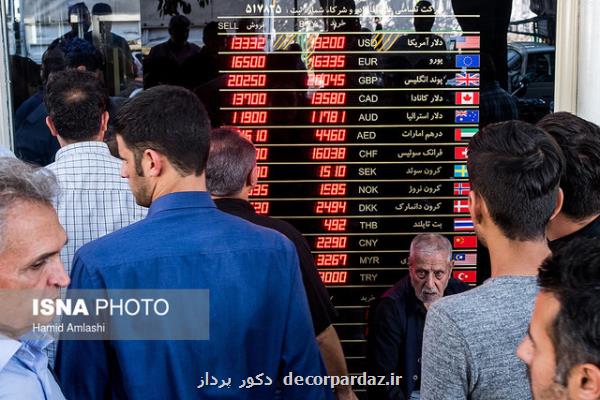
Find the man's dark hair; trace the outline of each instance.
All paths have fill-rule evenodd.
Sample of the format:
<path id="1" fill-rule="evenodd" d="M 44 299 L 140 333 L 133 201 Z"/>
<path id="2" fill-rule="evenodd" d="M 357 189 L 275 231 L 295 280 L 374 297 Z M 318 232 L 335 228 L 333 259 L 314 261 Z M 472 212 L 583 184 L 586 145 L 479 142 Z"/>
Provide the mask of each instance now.
<path id="1" fill-rule="evenodd" d="M 489 125 L 473 137 L 469 145 L 468 156 L 468 168 L 471 185 L 471 189 L 484 199 L 493 220 L 509 239 L 522 241 L 539 239 L 544 237 L 546 226 L 556 206 L 559 182 L 564 166 L 564 159 L 556 142 L 544 131 L 530 124 L 518 120 Z"/>
<path id="2" fill-rule="evenodd" d="M 198 177 L 204 171 L 209 150 L 209 142 L 210 122 L 204 107 L 198 98 L 189 90 L 177 86 L 161 85 L 144 91 L 124 104 L 119 111 L 115 125 L 115 130 L 134 153 L 137 173 L 142 176 L 141 161 L 141 156 L 146 149 L 152 149 L 164 154 L 176 170 L 183 176 L 194 174 Z"/>
<path id="3" fill-rule="evenodd" d="M 213 195 L 218 196 L 230 196 L 238 194 L 245 186 L 252 170 L 256 164 L 256 149 L 252 143 L 247 139 L 241 136 L 240 132 L 233 128 L 219 128 L 212 131 L 210 137 L 210 151 L 206 168 L 206 182 L 208 191 Z"/>
<path id="4" fill-rule="evenodd" d="M 571 368 L 579 364 L 590 363 L 600 367 L 600 299 L 600 240 L 588 238 L 578 238 L 562 246 L 548 259 L 543 263 L 539 270 L 538 282 L 542 291 L 552 294 L 560 304 L 560 309 L 553 323 L 548 332 L 554 346 L 556 360 L 556 382 L 566 386 L 566 381 Z"/>
<path id="5" fill-rule="evenodd" d="M 73 141 L 84 141 L 92 138 L 99 133 L 102 115 L 107 109 L 109 101 L 108 95 L 101 81 L 91 72 L 75 70 L 65 70 L 51 74 L 45 88 L 44 102 L 48 113 L 52 120 L 60 136 L 65 139 Z"/>
<path id="6" fill-rule="evenodd" d="M 65 42 L 61 47 L 65 54 L 67 68 L 77 68 L 83 65 L 87 71 L 95 72 L 102 69 L 104 63 L 102 54 L 89 42 L 80 38 L 74 38 Z"/>
<path id="7" fill-rule="evenodd" d="M 546 116 L 536 125 L 552 135 L 562 149 L 566 162 L 566 167 L 561 179 L 560 185 L 564 193 L 565 200 L 562 210 L 567 216 L 575 220 L 581 220 L 600 212 L 600 127 L 577 116 L 566 112 L 559 112 Z"/>

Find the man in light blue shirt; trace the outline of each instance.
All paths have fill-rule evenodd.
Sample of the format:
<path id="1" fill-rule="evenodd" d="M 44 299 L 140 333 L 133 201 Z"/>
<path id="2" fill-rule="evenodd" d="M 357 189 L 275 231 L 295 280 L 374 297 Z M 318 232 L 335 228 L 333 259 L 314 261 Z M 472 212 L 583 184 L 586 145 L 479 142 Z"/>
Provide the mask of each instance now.
<path id="1" fill-rule="evenodd" d="M 59 400 L 64 399 L 62 392 L 48 366 L 48 360 L 45 348 L 54 341 L 51 337 L 47 337 L 15 340 L 5 337 L 0 338 L 0 399 L 22 400 L 46 399 Z"/>
<path id="2" fill-rule="evenodd" d="M 42 173 L 21 161 L 11 158 L 0 158 L 0 399 L 22 400 L 63 400 L 64 396 L 48 366 L 45 348 L 52 342 L 47 336 L 31 333 L 34 324 L 48 324 L 53 316 L 33 316 L 31 296 L 54 299 L 59 296 L 59 289 L 68 285 L 69 281 L 60 258 L 60 252 L 66 241 L 66 236 L 51 202 L 57 190 L 57 183 L 53 175 Z"/>

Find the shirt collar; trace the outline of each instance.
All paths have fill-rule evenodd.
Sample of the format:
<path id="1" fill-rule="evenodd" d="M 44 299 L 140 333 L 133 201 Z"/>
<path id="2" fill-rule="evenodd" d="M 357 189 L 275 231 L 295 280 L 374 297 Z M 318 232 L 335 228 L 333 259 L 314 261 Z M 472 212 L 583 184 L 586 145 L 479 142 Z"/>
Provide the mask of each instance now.
<path id="1" fill-rule="evenodd" d="M 109 149 L 106 143 L 98 141 L 84 141 L 67 145 L 58 150 L 55 156 L 55 160 L 57 161 L 61 158 L 73 154 L 97 154 L 110 155 Z"/>
<path id="2" fill-rule="evenodd" d="M 22 343 L 16 340 L 0 334 L 0 372 L 4 368 L 9 361 L 19 349 L 22 345 Z"/>
<path id="3" fill-rule="evenodd" d="M 228 213 L 242 214 L 256 214 L 255 210 L 251 203 L 245 200 L 236 198 L 221 198 L 213 200 L 219 209 Z"/>
<path id="4" fill-rule="evenodd" d="M 178 209 L 191 208 L 216 208 L 215 204 L 208 193 L 209 192 L 194 191 L 192 192 L 177 192 L 164 195 L 155 200 L 151 205 L 148 211 L 147 217 L 152 217 L 159 212 Z"/>

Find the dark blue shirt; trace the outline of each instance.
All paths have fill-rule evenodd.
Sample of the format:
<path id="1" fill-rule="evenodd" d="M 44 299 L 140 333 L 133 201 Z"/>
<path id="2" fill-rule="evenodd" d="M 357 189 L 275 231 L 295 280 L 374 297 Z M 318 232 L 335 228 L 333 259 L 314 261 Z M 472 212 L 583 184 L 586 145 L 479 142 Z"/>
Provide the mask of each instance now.
<path id="1" fill-rule="evenodd" d="M 294 246 L 280 234 L 219 211 L 206 192 L 181 192 L 162 196 L 151 205 L 146 219 L 83 246 L 74 257 L 71 288 L 156 289 L 210 289 L 210 341 L 59 341 L 56 369 L 68 399 L 270 399 L 275 397 L 276 385 L 239 389 L 243 378 L 263 373 L 276 381 L 292 372 L 296 375 L 325 375 L 313 330 Z M 322 386 L 282 386 L 283 399 L 329 399 L 332 392 Z M 223 378 L 231 377 L 233 382 L 230 389 L 213 386 L 197 387 L 206 373 Z"/>
<path id="2" fill-rule="evenodd" d="M 408 399 L 413 391 L 420 389 L 421 373 L 421 361 L 423 334 L 427 310 L 422 302 L 418 299 L 407 275 L 385 293 L 372 309 L 376 312 L 370 317 L 368 343 L 369 347 L 368 357 L 370 375 L 389 375 L 393 373 L 397 376 L 402 376 L 401 386 L 377 386 L 369 387 L 369 398 L 392 400 Z M 468 289 L 468 285 L 451 277 L 443 296 L 460 293 Z"/>

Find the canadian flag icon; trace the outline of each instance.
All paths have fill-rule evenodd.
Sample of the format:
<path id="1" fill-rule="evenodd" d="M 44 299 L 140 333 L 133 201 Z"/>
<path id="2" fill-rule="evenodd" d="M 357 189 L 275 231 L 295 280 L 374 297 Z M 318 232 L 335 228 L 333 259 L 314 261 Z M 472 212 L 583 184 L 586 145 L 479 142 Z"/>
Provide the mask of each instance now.
<path id="1" fill-rule="evenodd" d="M 479 104 L 479 92 L 456 92 L 456 104 L 459 105 L 475 105 Z"/>

